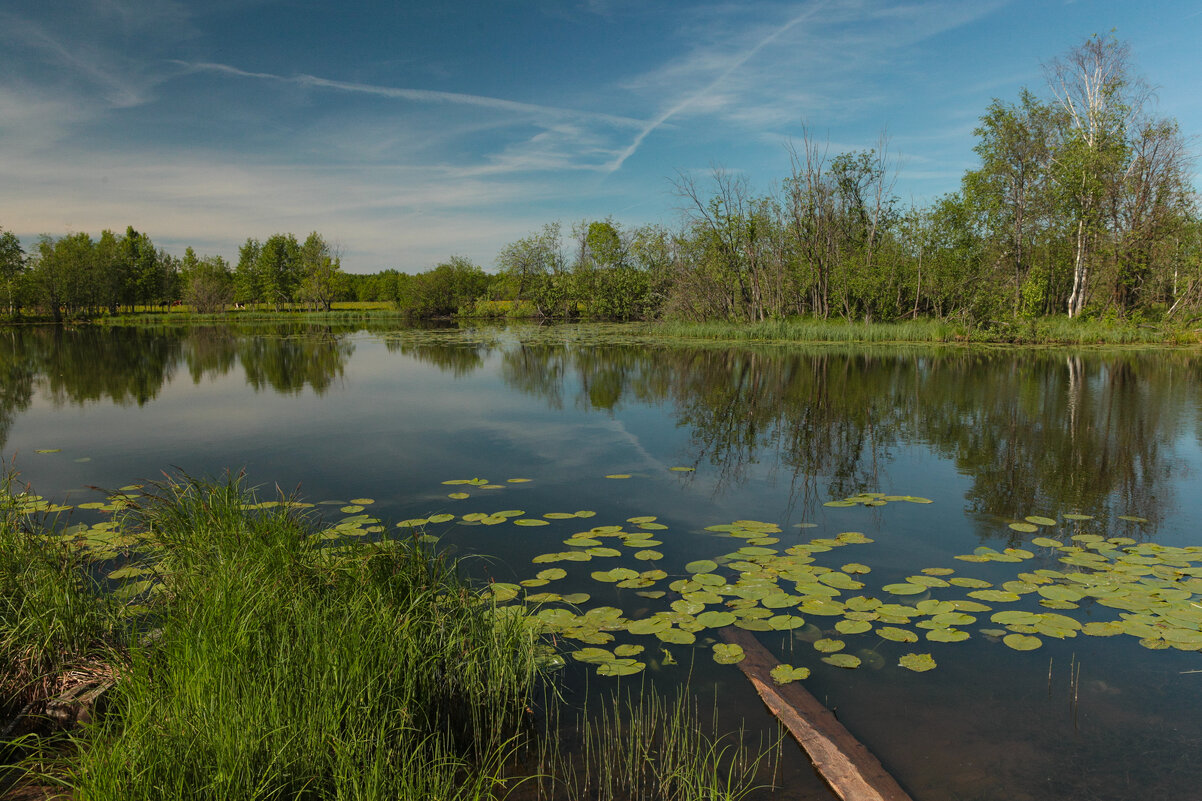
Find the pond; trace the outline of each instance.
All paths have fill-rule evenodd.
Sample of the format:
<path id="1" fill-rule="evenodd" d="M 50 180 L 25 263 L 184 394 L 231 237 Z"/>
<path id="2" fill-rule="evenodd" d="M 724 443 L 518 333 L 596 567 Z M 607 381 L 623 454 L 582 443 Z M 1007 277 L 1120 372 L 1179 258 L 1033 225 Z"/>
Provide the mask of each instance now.
<path id="1" fill-rule="evenodd" d="M 737 668 L 713 662 L 717 613 L 728 613 L 784 662 L 811 670 L 805 683 L 918 799 L 1113 799 L 1190 797 L 1202 783 L 1197 747 L 1202 741 L 1202 484 L 1202 352 L 1178 350 L 1120 351 L 687 344 L 638 337 L 622 326 L 433 330 L 298 325 L 171 328 L 12 328 L 0 331 L 0 452 L 42 496 L 72 504 L 100 501 L 110 491 L 177 472 L 213 477 L 243 469 L 264 500 L 296 491 L 326 520 L 359 534 L 417 519 L 497 594 L 541 597 L 563 636 L 565 688 L 690 684 L 727 726 L 771 733 L 774 725 Z M 634 645 L 630 678 L 601 675 L 615 667 L 573 659 L 575 649 Z M 791 797 L 831 798 L 798 753 L 782 778 Z M 581 625 L 579 614 L 601 607 L 621 619 L 614 633 Z M 921 673 L 898 664 L 928 654 L 937 667 Z M 72 523 L 98 513 L 75 509 Z"/>

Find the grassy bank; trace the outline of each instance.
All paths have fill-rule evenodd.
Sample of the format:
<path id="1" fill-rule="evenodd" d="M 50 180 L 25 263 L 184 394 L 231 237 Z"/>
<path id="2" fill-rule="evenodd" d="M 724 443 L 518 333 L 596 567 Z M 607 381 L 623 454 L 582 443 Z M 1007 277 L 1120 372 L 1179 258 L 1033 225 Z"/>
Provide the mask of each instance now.
<path id="1" fill-rule="evenodd" d="M 741 748 L 729 754 L 699 734 L 689 703 L 642 706 L 621 722 L 590 723 L 594 743 L 585 754 L 565 754 L 558 746 L 559 702 L 545 668 L 555 663 L 523 607 L 502 608 L 459 578 L 453 565 L 415 540 L 369 542 L 330 534 L 289 502 L 258 504 L 234 479 L 217 485 L 182 479 L 157 486 L 150 494 L 110 498 L 114 524 L 52 531 L 39 513 L 47 503 L 14 487 L 11 474 L 0 498 L 0 686 L 6 721 L 20 709 L 44 714 L 66 688 L 85 686 L 104 690 L 82 725 L 55 735 L 44 727 L 0 738 L 5 763 L 23 759 L 20 771 L 92 801 L 180 798 L 225 799 L 480 799 L 505 797 L 517 786 L 530 798 L 565 798 L 600 775 L 637 777 L 642 798 L 727 800 L 745 795 L 757 765 Z M 597 798 L 622 798 L 624 780 L 608 778 Z M 638 731 L 647 747 L 625 750 L 619 730 Z M 658 770 L 659 743 L 671 743 Z"/>
<path id="2" fill-rule="evenodd" d="M 1202 343 L 1202 329 L 1186 326 L 1165 326 L 1113 321 L 1087 320 L 1051 317 L 1028 320 L 999 322 L 978 327 L 956 322 L 925 319 L 888 323 L 869 323 L 838 320 L 797 319 L 756 322 L 665 322 L 645 325 L 641 330 L 663 336 L 721 341 L 851 342 L 876 343 L 984 343 L 1035 345 L 1111 345 L 1194 344 Z"/>

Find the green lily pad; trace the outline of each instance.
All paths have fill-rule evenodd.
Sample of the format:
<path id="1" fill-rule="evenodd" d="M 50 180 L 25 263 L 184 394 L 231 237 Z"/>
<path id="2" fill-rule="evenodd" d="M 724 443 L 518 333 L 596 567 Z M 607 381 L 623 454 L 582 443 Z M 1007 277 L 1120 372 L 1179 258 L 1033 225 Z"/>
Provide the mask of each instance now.
<path id="1" fill-rule="evenodd" d="M 714 661 L 719 664 L 735 664 L 746 658 L 742 647 L 736 644 L 716 643 L 712 647 Z"/>
<path id="2" fill-rule="evenodd" d="M 1037 649 L 1042 646 L 1042 641 L 1037 637 L 1025 634 L 1012 633 L 1007 635 L 1003 639 L 1003 643 L 1014 650 L 1023 651 L 1028 651 Z"/>
<path id="3" fill-rule="evenodd" d="M 770 675 L 776 684 L 781 685 L 808 678 L 810 674 L 809 668 L 805 667 L 794 667 L 788 664 L 780 664 L 770 670 Z"/>
<path id="4" fill-rule="evenodd" d="M 702 573 L 708 573 L 717 569 L 718 565 L 711 560 L 698 560 L 686 564 L 684 568 L 686 572 L 695 574 Z"/>
<path id="5" fill-rule="evenodd" d="M 1000 590 L 990 589 L 988 590 L 981 590 L 969 591 L 968 595 L 979 600 L 993 602 L 1011 602 L 1020 600 L 1021 596 L 1017 593 Z"/>
<path id="6" fill-rule="evenodd" d="M 597 674 L 603 676 L 620 676 L 631 675 L 643 671 L 646 667 L 645 663 L 629 658 L 616 658 L 611 661 L 600 664 L 597 668 Z"/>
<path id="7" fill-rule="evenodd" d="M 881 589 L 891 594 L 904 596 L 920 594 L 928 591 L 928 587 L 921 585 L 908 582 L 902 582 L 885 585 Z"/>
<path id="8" fill-rule="evenodd" d="M 844 619 L 835 624 L 835 629 L 843 634 L 850 635 L 862 633 L 872 630 L 872 624 L 866 621 Z"/>
<path id="9" fill-rule="evenodd" d="M 848 653 L 837 653 L 822 657 L 822 661 L 837 667 L 848 669 L 854 669 L 860 666 L 861 661 L 859 657 Z"/>
<path id="10" fill-rule="evenodd" d="M 831 653 L 844 649 L 846 644 L 841 640 L 826 638 L 821 638 L 813 643 L 813 647 L 820 652 L 825 653 Z"/>
<path id="11" fill-rule="evenodd" d="M 877 629 L 875 633 L 885 639 L 897 642 L 917 642 L 919 638 L 917 634 L 911 631 L 895 627 L 890 627 L 886 626 Z"/>
<path id="12" fill-rule="evenodd" d="M 900 658 L 898 664 L 899 666 L 915 672 L 925 672 L 936 668 L 936 663 L 931 654 L 924 654 L 908 653 Z"/>
<path id="13" fill-rule="evenodd" d="M 663 642 L 675 644 L 692 644 L 697 639 L 693 633 L 677 628 L 671 628 L 655 632 L 655 636 Z"/>
<path id="14" fill-rule="evenodd" d="M 664 555 L 660 552 L 653 550 L 640 550 L 633 555 L 635 559 L 643 561 L 652 561 L 662 559 Z"/>
<path id="15" fill-rule="evenodd" d="M 1023 522 L 1013 522 L 1007 525 L 1012 530 L 1023 533 L 1032 533 L 1038 531 L 1038 526 L 1031 523 Z"/>
<path id="16" fill-rule="evenodd" d="M 940 628 L 927 631 L 926 638 L 931 641 L 942 642 L 956 642 L 965 640 L 969 638 L 969 633 L 965 631 L 953 628 Z"/>
<path id="17" fill-rule="evenodd" d="M 696 617 L 698 623 L 702 624 L 707 628 L 719 628 L 733 624 L 737 620 L 736 615 L 730 612 L 712 610 L 703 612 Z"/>
<path id="18" fill-rule="evenodd" d="M 549 521 L 541 519 L 531 518 L 521 518 L 513 520 L 514 525 L 528 527 L 536 527 L 549 525 Z"/>
<path id="19" fill-rule="evenodd" d="M 627 479 L 631 478 L 631 474 L 609 474 L 604 477 L 610 479 Z"/>
<path id="20" fill-rule="evenodd" d="M 1048 527 L 1057 525 L 1057 520 L 1044 516 L 1032 515 L 1025 517 L 1026 522 L 1034 524 L 1038 526 L 1043 526 Z"/>

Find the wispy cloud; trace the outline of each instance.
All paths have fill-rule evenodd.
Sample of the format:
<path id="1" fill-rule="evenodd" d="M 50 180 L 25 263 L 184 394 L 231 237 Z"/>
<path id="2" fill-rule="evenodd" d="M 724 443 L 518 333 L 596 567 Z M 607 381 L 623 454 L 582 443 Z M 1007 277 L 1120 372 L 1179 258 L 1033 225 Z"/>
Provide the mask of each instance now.
<path id="1" fill-rule="evenodd" d="M 520 114 L 547 120 L 577 119 L 620 127 L 640 127 L 645 121 L 633 118 L 568 108 L 539 105 L 486 96 L 407 88 L 383 86 L 335 80 L 304 74 L 286 76 L 269 73 L 247 71 L 223 64 L 199 62 L 194 63 L 176 62 L 191 72 L 215 72 L 234 76 L 290 83 L 301 86 L 370 95 L 392 99 L 426 103 L 462 105 Z"/>
<path id="2" fill-rule="evenodd" d="M 757 6 L 760 14 L 748 13 L 748 6 L 717 6 L 690 18 L 688 35 L 696 42 L 687 53 L 625 83 L 633 91 L 658 93 L 663 97 L 662 110 L 639 131 L 609 165 L 610 171 L 618 171 L 652 134 L 674 118 L 683 116 L 708 117 L 750 129 L 779 128 L 806 120 L 821 124 L 875 112 L 897 100 L 881 93 L 879 74 L 898 70 L 897 53 L 943 32 L 964 25 L 998 9 L 1006 0 L 966 4 L 942 0 L 895 5 L 861 2 L 816 2 L 781 9 Z M 772 13 L 783 19 L 769 27 L 754 21 Z"/>

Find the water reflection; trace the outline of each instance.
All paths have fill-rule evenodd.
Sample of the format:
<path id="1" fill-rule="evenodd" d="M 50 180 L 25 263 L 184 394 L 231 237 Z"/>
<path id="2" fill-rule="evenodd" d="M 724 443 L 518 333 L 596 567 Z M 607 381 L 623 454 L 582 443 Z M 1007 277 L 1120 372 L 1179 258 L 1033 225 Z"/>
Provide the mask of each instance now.
<path id="1" fill-rule="evenodd" d="M 557 409 L 567 405 L 610 413 L 625 404 L 668 403 L 672 418 L 691 433 L 693 459 L 716 467 L 722 484 L 744 482 L 749 467 L 774 458 L 790 472 L 798 499 L 806 502 L 878 489 L 880 469 L 901 446 L 925 444 L 972 480 L 966 501 L 970 513 L 1012 519 L 1043 511 L 1137 514 L 1155 522 L 1166 514 L 1174 496 L 1169 475 L 1183 467 L 1172 445 L 1189 433 L 1197 414 L 1199 357 L 1189 352 L 1123 353 L 1068 353 L 1051 351 L 895 349 L 598 346 L 540 341 L 515 344 L 501 353 L 501 374 L 508 385 Z"/>
<path id="2" fill-rule="evenodd" d="M 968 477 L 967 510 L 983 518 L 1014 519 L 1028 514 L 1076 511 L 1107 515 L 1136 514 L 1156 522 L 1170 513 L 1183 464 L 1175 448 L 1199 426 L 1200 357 L 1191 352 L 1074 352 L 909 348 L 681 346 L 590 341 L 566 327 L 531 334 L 376 331 L 389 351 L 461 378 L 496 363 L 505 385 L 556 410 L 568 407 L 611 415 L 633 406 L 657 406 L 690 437 L 687 457 L 716 476 L 718 491 L 743 484 L 758 466 L 773 465 L 791 481 L 794 503 L 812 504 L 880 487 L 882 469 L 904 450 L 921 445 Z M 360 326 L 288 326 L 159 328 L 8 328 L 0 336 L 0 444 L 35 392 L 44 392 L 55 404 L 147 404 L 182 367 L 196 384 L 242 369 L 255 391 L 294 394 L 309 390 L 319 395 L 344 378 Z"/>

